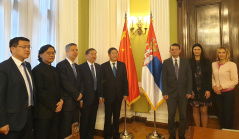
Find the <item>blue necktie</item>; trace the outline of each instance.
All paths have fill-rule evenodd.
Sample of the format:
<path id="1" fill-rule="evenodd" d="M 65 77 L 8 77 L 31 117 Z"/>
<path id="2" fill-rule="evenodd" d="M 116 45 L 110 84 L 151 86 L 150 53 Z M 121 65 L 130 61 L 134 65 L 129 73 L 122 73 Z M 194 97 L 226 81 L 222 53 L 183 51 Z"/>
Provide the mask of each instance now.
<path id="1" fill-rule="evenodd" d="M 175 59 L 175 72 L 177 80 L 178 80 L 178 75 L 179 69 L 177 61 L 177 59 Z"/>
<path id="2" fill-rule="evenodd" d="M 91 66 L 91 70 L 94 82 L 94 90 L 98 89 L 97 88 L 97 79 L 96 79 L 94 70 L 93 63 Z"/>
<path id="3" fill-rule="evenodd" d="M 116 70 L 115 63 L 111 63 L 113 64 L 113 73 L 116 78 Z"/>
<path id="4" fill-rule="evenodd" d="M 24 68 L 25 74 L 27 78 L 28 83 L 30 91 L 30 102 L 31 104 L 29 105 L 33 106 L 34 105 L 33 100 L 33 90 L 30 80 L 28 73 L 27 74 L 26 63 L 24 62 L 21 64 Z"/>
<path id="5" fill-rule="evenodd" d="M 72 63 L 72 67 L 75 77 L 76 78 L 77 78 L 77 74 L 75 66 L 75 63 Z"/>

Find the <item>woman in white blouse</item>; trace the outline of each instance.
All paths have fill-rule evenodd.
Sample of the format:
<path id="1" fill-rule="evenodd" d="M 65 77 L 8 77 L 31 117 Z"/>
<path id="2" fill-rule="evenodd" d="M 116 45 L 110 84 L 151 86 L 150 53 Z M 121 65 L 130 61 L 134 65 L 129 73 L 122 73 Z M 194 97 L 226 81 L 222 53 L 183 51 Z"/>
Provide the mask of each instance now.
<path id="1" fill-rule="evenodd" d="M 215 96 L 218 112 L 218 116 L 220 121 L 221 127 L 222 128 L 231 129 L 233 128 L 234 100 L 234 89 L 235 87 L 238 83 L 238 74 L 237 65 L 233 62 L 230 61 L 230 54 L 229 50 L 223 47 L 221 47 L 217 49 L 217 61 L 212 63 L 212 85 L 213 89 L 216 94 L 216 96 Z"/>

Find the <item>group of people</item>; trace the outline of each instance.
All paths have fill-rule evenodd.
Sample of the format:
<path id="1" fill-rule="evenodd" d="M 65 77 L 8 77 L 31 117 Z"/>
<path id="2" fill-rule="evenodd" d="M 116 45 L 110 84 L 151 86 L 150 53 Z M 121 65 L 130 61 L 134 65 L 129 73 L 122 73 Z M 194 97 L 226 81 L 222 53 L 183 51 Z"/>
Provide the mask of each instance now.
<path id="1" fill-rule="evenodd" d="M 98 107 L 99 104 L 105 103 L 105 112 L 104 139 L 119 139 L 119 119 L 122 100 L 126 101 L 128 94 L 128 84 L 126 68 L 124 63 L 117 61 L 118 57 L 118 50 L 112 47 L 108 51 L 109 60 L 101 65 L 94 63 L 97 57 L 97 53 L 95 49 L 89 48 L 85 53 L 87 61 L 79 66 L 74 62 L 78 55 L 78 48 L 76 44 L 72 43 L 65 46 L 66 59 L 60 62 L 54 68 L 51 64 L 55 59 L 56 49 L 51 45 L 45 45 L 40 48 L 38 56 L 39 64 L 31 70 L 31 64 L 25 61 L 29 56 L 31 48 L 29 39 L 22 37 L 16 37 L 10 40 L 9 45 L 10 51 L 12 55 L 9 59 L 0 64 L 0 139 L 16 139 L 20 138 L 25 139 L 29 138 L 33 129 L 34 139 L 45 139 L 50 138 L 55 139 L 59 138 L 61 139 L 71 135 L 72 124 L 76 122 L 80 122 L 80 139 L 93 139 L 93 137 Z M 204 57 L 203 48 L 200 44 L 195 44 L 192 48 L 192 58 L 188 59 L 179 57 L 181 50 L 180 45 L 175 43 L 170 46 L 170 52 L 173 57 L 164 60 L 162 71 L 162 88 L 163 96 L 166 100 L 168 107 L 168 123 L 170 139 L 176 139 L 175 126 L 175 117 L 177 106 L 179 111 L 179 139 L 184 139 L 186 123 L 186 112 L 188 100 L 193 109 L 193 115 L 196 126 L 200 126 L 207 127 L 208 119 L 207 111 L 208 107 L 212 105 L 211 96 L 212 91 L 216 93 L 215 97 L 218 110 L 218 114 L 222 128 L 233 128 L 234 87 L 238 84 L 238 76 L 236 64 L 230 61 L 230 53 L 228 49 L 221 47 L 217 49 L 217 60 L 211 64 L 210 60 Z"/>
<path id="2" fill-rule="evenodd" d="M 172 57 L 167 59 L 163 61 L 162 76 L 162 91 L 163 95 L 166 100 L 168 108 L 168 128 L 170 136 L 169 139 L 176 139 L 175 126 L 175 115 L 177 107 L 179 112 L 179 129 L 178 133 L 179 139 L 185 139 L 186 114 L 187 104 L 188 100 L 193 110 L 193 116 L 196 127 L 197 126 L 207 127 L 208 120 L 208 116 L 207 111 L 209 106 L 212 106 L 211 93 L 215 92 L 215 100 L 217 107 L 219 120 L 220 122 L 221 128 L 233 129 L 234 93 L 234 89 L 238 82 L 238 74 L 237 65 L 233 62 L 230 61 L 230 54 L 229 50 L 223 47 L 218 48 L 216 54 L 216 62 L 211 63 L 209 59 L 205 58 L 203 48 L 200 44 L 194 44 L 192 48 L 192 56 L 189 60 L 185 58 L 179 57 L 181 50 L 180 45 L 175 43 L 170 46 L 170 52 Z"/>
<path id="3" fill-rule="evenodd" d="M 31 48 L 30 44 L 30 40 L 24 37 L 16 37 L 10 40 L 9 45 L 10 51 L 12 55 L 9 59 L 0 63 L 0 139 L 29 139 L 33 132 L 34 139 L 62 139 L 71 135 L 72 131 L 72 125 L 76 122 L 80 122 L 80 139 L 93 139 L 93 137 L 98 107 L 98 105 L 104 103 L 105 105 L 105 113 L 104 136 L 107 139 L 120 139 L 119 128 L 119 119 L 122 100 L 126 100 L 128 95 L 128 84 L 126 68 L 123 62 L 117 61 L 118 57 L 118 50 L 112 47 L 108 51 L 109 60 L 101 65 L 94 63 L 97 57 L 97 53 L 95 49 L 89 48 L 85 53 L 87 61 L 79 66 L 74 62 L 78 55 L 78 48 L 76 44 L 72 43 L 65 46 L 66 59 L 60 62 L 54 68 L 51 64 L 55 59 L 56 49 L 51 45 L 45 45 L 40 48 L 38 56 L 39 64 L 31 70 L 31 64 L 25 61 L 29 56 Z"/>

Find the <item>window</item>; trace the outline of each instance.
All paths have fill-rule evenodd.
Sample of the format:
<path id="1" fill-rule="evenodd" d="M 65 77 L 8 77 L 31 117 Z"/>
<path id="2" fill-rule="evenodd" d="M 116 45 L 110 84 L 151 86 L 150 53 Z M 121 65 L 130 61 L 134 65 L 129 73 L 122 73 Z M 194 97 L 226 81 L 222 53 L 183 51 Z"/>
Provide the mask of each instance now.
<path id="1" fill-rule="evenodd" d="M 55 46 L 56 42 L 55 35 L 56 37 L 56 28 L 55 23 L 58 23 L 55 17 L 58 16 L 57 10 L 58 4 L 58 0 L 4 0 L 0 0 L 0 62 L 1 62 L 9 58 L 10 54 L 8 43 L 9 43 L 10 39 L 15 37 L 20 36 L 26 37 L 30 39 L 32 48 L 31 51 L 31 55 L 28 61 L 31 62 L 32 66 L 33 67 L 38 64 L 37 55 L 38 57 L 38 51 L 41 46 L 48 44 Z"/>

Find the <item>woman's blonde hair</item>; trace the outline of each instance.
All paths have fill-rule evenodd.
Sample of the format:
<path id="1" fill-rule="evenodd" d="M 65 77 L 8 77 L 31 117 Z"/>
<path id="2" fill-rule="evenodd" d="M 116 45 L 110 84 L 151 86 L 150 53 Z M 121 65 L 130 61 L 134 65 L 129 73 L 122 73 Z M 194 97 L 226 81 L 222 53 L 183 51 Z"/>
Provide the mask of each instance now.
<path id="1" fill-rule="evenodd" d="M 230 61 L 230 51 L 224 47 L 221 47 L 217 49 L 217 53 L 216 56 L 217 56 L 216 60 L 219 61 L 220 59 L 218 55 L 219 51 L 223 49 L 224 51 L 225 49 L 226 55 L 226 60 L 229 61 Z"/>

